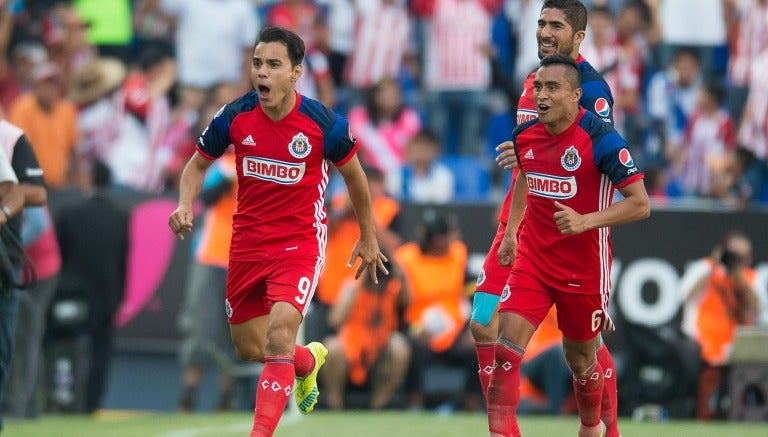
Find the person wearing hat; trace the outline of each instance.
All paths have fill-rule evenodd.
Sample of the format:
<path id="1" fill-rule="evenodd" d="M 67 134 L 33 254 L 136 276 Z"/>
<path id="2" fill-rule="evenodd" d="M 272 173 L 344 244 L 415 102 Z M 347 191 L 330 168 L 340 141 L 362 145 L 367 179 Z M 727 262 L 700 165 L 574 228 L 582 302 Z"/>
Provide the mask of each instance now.
<path id="1" fill-rule="evenodd" d="M 117 91 L 123 83 L 126 77 L 126 67 L 119 59 L 108 57 L 104 57 L 90 60 L 71 77 L 69 88 L 69 100 L 79 107 L 78 126 L 81 136 L 75 152 L 74 172 L 78 186 L 83 184 L 93 161 L 97 158 L 108 163 L 111 148 L 121 134 L 121 127 L 122 111 L 120 107 L 121 97 Z"/>
<path id="2" fill-rule="evenodd" d="M 77 125 L 77 108 L 62 95 L 63 85 L 59 68 L 52 61 L 37 65 L 33 70 L 31 77 L 33 85 L 31 90 L 19 97 L 10 110 L 9 121 L 21 128 L 28 136 L 43 172 L 46 184 L 51 188 L 63 188 L 69 183 L 70 160 L 79 136 Z"/>

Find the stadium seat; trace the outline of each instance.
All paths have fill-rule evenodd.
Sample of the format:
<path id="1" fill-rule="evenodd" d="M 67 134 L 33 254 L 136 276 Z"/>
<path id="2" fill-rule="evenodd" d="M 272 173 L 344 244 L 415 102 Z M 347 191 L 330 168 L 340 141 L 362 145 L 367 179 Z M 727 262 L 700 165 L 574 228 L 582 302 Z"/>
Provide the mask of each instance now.
<path id="1" fill-rule="evenodd" d="M 492 180 L 488 165 L 477 158 L 465 156 L 444 156 L 439 160 L 452 171 L 455 181 L 455 192 L 454 201 L 461 203 L 480 203 L 490 200 Z"/>

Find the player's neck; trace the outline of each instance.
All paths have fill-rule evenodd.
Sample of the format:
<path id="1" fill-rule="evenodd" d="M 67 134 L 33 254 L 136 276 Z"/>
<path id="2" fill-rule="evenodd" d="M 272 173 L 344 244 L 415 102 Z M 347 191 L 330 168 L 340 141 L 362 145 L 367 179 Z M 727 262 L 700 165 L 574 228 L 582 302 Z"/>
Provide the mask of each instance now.
<path id="1" fill-rule="evenodd" d="M 547 132 L 554 136 L 556 136 L 562 133 L 570 127 L 575 121 L 579 114 L 579 108 L 577 107 L 576 109 L 568 112 L 565 116 L 558 120 L 551 123 L 544 123 Z"/>
<path id="2" fill-rule="evenodd" d="M 294 90 L 290 90 L 282 100 L 280 104 L 273 108 L 262 107 L 263 112 L 273 121 L 279 121 L 288 115 L 292 111 L 296 104 L 297 98 L 297 94 Z"/>

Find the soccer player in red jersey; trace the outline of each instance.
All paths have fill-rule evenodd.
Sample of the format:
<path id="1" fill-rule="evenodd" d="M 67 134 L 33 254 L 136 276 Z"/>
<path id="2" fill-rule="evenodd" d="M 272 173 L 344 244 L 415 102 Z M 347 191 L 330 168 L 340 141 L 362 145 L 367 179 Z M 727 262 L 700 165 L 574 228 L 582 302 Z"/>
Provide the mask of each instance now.
<path id="1" fill-rule="evenodd" d="M 518 126 L 512 134 L 520 172 L 515 185 L 505 233 L 498 250 L 499 263 L 513 266 L 500 300 L 499 338 L 494 347 L 497 366 L 492 374 L 488 391 L 489 427 L 492 436 L 520 436 L 516 415 L 519 398 L 520 364 L 528 341 L 553 304 L 557 306 L 558 325 L 563 334 L 563 346 L 567 363 L 574 375 L 573 385 L 581 422 L 578 432 L 579 437 L 604 436 L 606 430 L 600 416 L 604 379 L 603 369 L 596 357 L 600 331 L 614 328 L 607 311 L 611 260 L 610 227 L 646 218 L 650 213 L 650 203 L 639 171 L 633 162 L 624 139 L 606 122 L 578 105 L 582 94 L 579 66 L 571 56 L 557 54 L 543 58 L 534 80 L 534 96 L 538 118 Z M 612 204 L 614 189 L 618 189 L 625 198 Z"/>
<path id="2" fill-rule="evenodd" d="M 543 4 L 538 22 L 537 32 L 538 52 L 540 58 L 557 53 L 569 55 L 576 60 L 580 71 L 582 92 L 579 104 L 605 121 L 612 123 L 612 106 L 614 101 L 609 86 L 596 70 L 579 54 L 580 45 L 584 39 L 587 23 L 587 9 L 579 0 L 547 0 Z M 499 223 L 496 235 L 486 257 L 482 271 L 477 280 L 470 326 L 475 341 L 479 366 L 478 373 L 483 391 L 486 395 L 491 373 L 494 368 L 494 346 L 498 333 L 498 303 L 510 271 L 510 266 L 500 266 L 496 255 L 507 226 L 507 219 L 513 188 L 509 188 L 498 217 Z M 617 388 L 614 362 L 607 348 L 602 342 L 598 350 L 598 358 L 605 372 L 605 387 L 601 417 L 607 428 L 607 437 L 619 437 L 617 419 Z M 523 92 L 519 98 L 516 123 L 520 125 L 537 117 L 533 88 L 535 70 L 525 80 Z M 512 142 L 506 141 L 499 146 L 501 152 L 496 161 L 506 169 L 512 169 L 517 165 Z"/>
<path id="3" fill-rule="evenodd" d="M 277 27 L 266 27 L 260 33 L 254 49 L 251 77 L 255 89 L 221 108 L 197 141 L 197 149 L 182 173 L 178 206 L 169 219 L 169 226 L 179 238 L 191 231 L 193 222 L 192 203 L 199 193 L 206 169 L 232 144 L 236 155 L 238 192 L 227 279 L 225 307 L 235 348 L 240 359 L 265 362 L 256 390 L 256 406 L 251 436 L 272 436 L 295 384 L 295 397 L 300 411 L 305 414 L 312 411 L 317 401 L 317 373 L 328 351 L 321 343 L 311 343 L 306 347 L 295 344 L 298 329 L 314 293 L 324 263 L 327 234 L 324 197 L 329 178 L 329 163 L 333 163 L 344 178 L 358 220 L 360 235 L 348 263 L 350 268 L 358 257 L 362 260 L 355 277 L 367 274 L 377 283 L 377 268 L 386 274 L 385 261 L 377 242 L 366 178 L 356 155 L 357 144 L 350 134 L 347 120 L 318 103 L 295 92 L 295 83 L 301 75 L 305 43 L 294 33 Z"/>

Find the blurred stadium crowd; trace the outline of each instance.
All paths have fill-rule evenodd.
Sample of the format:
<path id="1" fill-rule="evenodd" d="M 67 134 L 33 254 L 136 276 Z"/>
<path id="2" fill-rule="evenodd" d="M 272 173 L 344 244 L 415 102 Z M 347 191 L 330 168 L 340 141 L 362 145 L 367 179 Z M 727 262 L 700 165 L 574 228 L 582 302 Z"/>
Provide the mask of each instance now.
<path id="1" fill-rule="evenodd" d="M 476 359 L 466 323 L 473 278 L 467 277 L 467 251 L 450 217 L 424 216 L 418 240 L 409 242 L 397 220 L 401 203 L 499 202 L 509 186 L 510 175 L 495 166 L 495 146 L 509 137 L 523 80 L 538 63 L 534 30 L 543 0 L 0 0 L 0 105 L 6 118 L 26 131 L 52 191 L 85 188 L 95 161 L 107 164 L 115 188 L 159 195 L 174 191 L 197 138 L 221 106 L 251 89 L 249 74 L 254 41 L 261 25 L 278 25 L 298 32 L 308 47 L 298 91 L 346 114 L 368 173 L 380 240 L 399 268 L 381 287 L 351 281 L 344 265 L 354 243 L 348 230 L 355 222 L 344 193 L 330 189 L 328 256 L 312 312 L 307 316 L 307 340 L 327 340 L 331 353 L 323 379 L 326 407 L 341 408 L 355 401 L 344 395 L 346 383 L 373 389 L 379 395 L 367 400 L 372 408 L 389 405 L 401 380 L 406 382 L 406 404 L 417 409 L 429 403 L 425 395 L 446 388 L 446 382 L 464 380 L 457 403 L 468 409 L 481 409 Z M 627 139 L 655 204 L 678 203 L 744 209 L 768 200 L 768 0 L 589 0 L 589 27 L 581 52 L 611 85 L 616 126 Z M 222 197 L 233 186 L 230 168 L 228 184 L 205 206 L 218 205 L 226 217 L 235 203 Z M 188 380 L 179 408 L 193 410 L 199 375 Z M 385 321 L 383 331 L 364 332 L 374 316 Z M 541 336 L 542 351 L 558 341 L 554 326 L 550 337 Z M 224 385 L 221 405 L 231 407 L 231 387 Z M 447 364 L 440 372 L 427 374 L 425 367 L 437 363 Z M 561 398 L 552 412 L 573 409 Z M 401 298 L 405 283 L 411 292 Z M 362 331 L 350 333 L 355 322 Z"/>
<path id="2" fill-rule="evenodd" d="M 498 199 L 508 187 L 509 175 L 494 166 L 495 145 L 506 139 L 514 124 L 515 107 L 524 76 L 538 63 L 534 30 L 542 0 L 281 0 L 119 0 L 101 1 L 5 0 L 0 23 L 0 48 L 5 53 L 0 70 L 0 101 L 8 119 L 26 130 L 52 188 L 76 185 L 81 171 L 96 157 L 110 165 L 117 185 L 154 193 L 173 189 L 196 137 L 219 107 L 249 89 L 249 60 L 256 33 L 261 25 L 273 24 L 297 31 L 307 43 L 307 54 L 299 90 L 348 116 L 364 162 L 384 172 L 389 192 L 399 200 L 422 202 L 490 201 Z M 582 54 L 605 76 L 613 91 L 616 124 L 632 146 L 633 157 L 645 171 L 649 190 L 657 201 L 702 201 L 736 208 L 767 200 L 766 159 L 768 148 L 768 91 L 763 80 L 768 63 L 768 19 L 764 0 L 586 0 L 591 15 Z"/>

